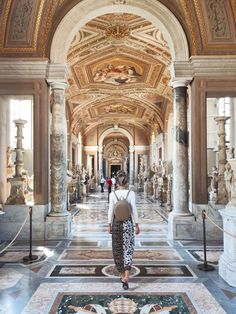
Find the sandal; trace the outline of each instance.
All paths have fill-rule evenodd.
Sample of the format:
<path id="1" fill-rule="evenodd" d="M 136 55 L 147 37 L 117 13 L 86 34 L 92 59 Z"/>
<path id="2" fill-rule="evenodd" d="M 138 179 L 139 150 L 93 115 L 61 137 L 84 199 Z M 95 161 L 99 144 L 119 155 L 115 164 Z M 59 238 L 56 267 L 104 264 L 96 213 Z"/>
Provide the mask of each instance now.
<path id="1" fill-rule="evenodd" d="M 121 280 L 123 287 L 124 290 L 128 290 L 129 288 L 128 282 L 127 281 L 123 281 Z"/>

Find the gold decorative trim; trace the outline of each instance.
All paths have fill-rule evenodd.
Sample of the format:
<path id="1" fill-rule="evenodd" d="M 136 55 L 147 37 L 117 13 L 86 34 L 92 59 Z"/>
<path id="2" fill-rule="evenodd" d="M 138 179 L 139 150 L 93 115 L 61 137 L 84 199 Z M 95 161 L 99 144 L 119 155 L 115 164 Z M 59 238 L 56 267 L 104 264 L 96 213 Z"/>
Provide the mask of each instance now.
<path id="1" fill-rule="evenodd" d="M 236 0 L 231 0 L 231 4 L 233 12 L 235 23 L 236 21 Z"/>
<path id="2" fill-rule="evenodd" d="M 42 36 L 42 52 L 43 56 L 45 56 L 46 46 L 48 34 L 51 26 L 52 19 L 56 9 L 57 5 L 58 5 L 57 0 L 53 0 L 53 1 L 50 6 L 49 11 L 49 13 L 47 17 L 45 29 Z M 62 3 L 58 4 L 61 5 L 61 4 Z"/>
<path id="3" fill-rule="evenodd" d="M 184 12 L 186 12 L 185 17 L 186 15 L 186 20 L 187 24 L 189 27 L 189 29 L 191 36 L 193 47 L 192 55 L 193 54 L 197 54 L 197 48 L 196 35 L 194 30 L 194 26 L 191 17 L 191 11 L 189 7 L 189 1 L 187 0 L 183 0 L 183 4 Z"/>
<path id="4" fill-rule="evenodd" d="M 197 0 L 193 0 L 193 2 L 195 9 L 198 21 L 198 22 L 200 29 L 201 37 L 205 46 L 207 46 L 207 39 L 205 29 L 206 29 L 206 25 L 205 25 L 203 17 L 201 13 L 201 9 L 199 3 L 199 1 Z"/>
<path id="5" fill-rule="evenodd" d="M 36 23 L 34 35 L 33 46 L 34 52 L 36 49 L 38 40 L 39 32 L 40 23 L 43 11 L 43 10 L 45 3 L 46 0 L 40 0 L 39 12 L 36 20 Z"/>
<path id="6" fill-rule="evenodd" d="M 2 30 L 0 36 L 0 52 L 4 47 L 4 43 L 6 32 L 6 28 L 9 14 L 11 5 L 13 0 L 9 0 L 8 2 L 7 0 L 6 8 L 4 12 L 3 19 L 3 21 L 2 26 L 3 24 Z"/>

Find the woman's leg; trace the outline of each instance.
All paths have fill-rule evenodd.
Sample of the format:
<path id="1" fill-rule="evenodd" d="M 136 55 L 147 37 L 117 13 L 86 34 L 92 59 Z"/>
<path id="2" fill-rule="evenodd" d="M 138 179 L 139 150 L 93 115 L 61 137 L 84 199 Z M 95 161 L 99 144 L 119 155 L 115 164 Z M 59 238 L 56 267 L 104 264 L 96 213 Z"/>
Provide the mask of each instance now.
<path id="1" fill-rule="evenodd" d="M 127 283 L 129 280 L 130 270 L 125 270 L 124 277 L 124 279 Z"/>

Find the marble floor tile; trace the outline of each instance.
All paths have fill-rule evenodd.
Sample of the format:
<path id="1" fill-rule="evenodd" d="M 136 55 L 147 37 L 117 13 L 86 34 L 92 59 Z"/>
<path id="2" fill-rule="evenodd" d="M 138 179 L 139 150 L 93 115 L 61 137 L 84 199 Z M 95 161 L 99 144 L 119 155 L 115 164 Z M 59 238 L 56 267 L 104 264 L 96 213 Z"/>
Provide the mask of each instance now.
<path id="1" fill-rule="evenodd" d="M 116 298 L 129 298 L 131 303 L 139 309 L 134 314 L 140 314 L 140 308 L 146 307 L 144 313 L 155 313 L 166 307 L 166 313 L 189 313 L 214 314 L 221 313 L 236 314 L 236 288 L 230 286 L 219 276 L 217 264 L 212 272 L 199 271 L 198 266 L 203 254 L 201 241 L 176 241 L 168 239 L 168 223 L 159 215 L 160 209 L 159 204 L 153 200 L 144 198 L 143 194 L 137 195 L 137 206 L 140 217 L 141 234 L 135 237 L 136 246 L 130 283 L 130 288 L 127 292 L 123 290 L 114 266 L 111 250 L 111 235 L 107 233 L 107 216 L 108 206 L 106 193 L 92 193 L 89 197 L 81 199 L 79 203 L 73 206 L 72 233 L 71 238 L 61 241 L 45 241 L 33 242 L 33 254 L 45 254 L 45 259 L 31 265 L 25 265 L 21 263 L 22 257 L 29 255 L 28 242 L 18 241 L 5 253 L 0 256 L 0 313 L 23 314 L 39 314 L 57 313 L 57 309 L 62 314 L 69 314 L 76 313 L 75 308 L 82 306 L 84 313 L 96 313 L 95 308 L 85 309 L 86 302 L 106 302 L 105 311 L 109 314 L 109 304 L 125 304 Z M 210 255 L 207 250 L 207 256 L 213 260 L 217 260 L 217 251 L 222 251 L 223 243 L 208 241 L 208 250 L 215 251 Z M 168 298 L 178 300 L 175 305 L 168 302 Z M 181 312 L 181 305 L 185 301 L 186 308 Z M 168 306 L 178 306 L 177 310 L 168 308 Z M 100 308 L 97 312 L 103 313 L 104 309 Z M 165 300 L 160 304 L 159 299 Z M 150 299 L 154 307 L 150 306 Z M 69 308 L 70 304 L 74 308 Z M 188 251 L 192 250 L 192 254 Z"/>
<path id="2" fill-rule="evenodd" d="M 219 261 L 220 257 L 223 253 L 223 250 L 215 250 L 207 249 L 206 252 L 206 258 L 207 262 L 208 262 L 212 264 L 217 265 Z M 187 250 L 192 257 L 196 260 L 202 262 L 204 261 L 204 250 Z"/>

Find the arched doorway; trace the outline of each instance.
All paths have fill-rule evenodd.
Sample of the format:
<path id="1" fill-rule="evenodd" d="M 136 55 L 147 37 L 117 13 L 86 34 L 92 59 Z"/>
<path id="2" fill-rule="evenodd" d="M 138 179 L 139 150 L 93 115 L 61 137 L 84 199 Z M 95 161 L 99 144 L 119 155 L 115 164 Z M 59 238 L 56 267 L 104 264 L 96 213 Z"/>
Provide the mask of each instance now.
<path id="1" fill-rule="evenodd" d="M 98 160 L 98 173 L 103 166 L 101 156 L 103 148 L 98 142 L 101 134 L 113 125 L 121 125 L 128 133 L 135 134 L 135 145 L 130 145 L 130 154 L 129 164 L 131 185 L 135 178 L 134 172 L 137 162 L 134 158 L 134 152 L 139 149 L 146 150 L 145 145 L 139 145 L 141 136 L 148 137 L 154 131 L 163 132 L 163 116 L 164 108 L 172 104 L 172 93 L 168 83 L 170 79 L 176 79 L 174 72 L 169 73 L 169 64 L 175 62 L 187 62 L 189 54 L 186 36 L 180 24 L 173 14 L 163 4 L 153 1 L 152 11 L 146 4 L 140 5 L 140 1 L 134 1 L 133 5 L 112 5 L 107 1 L 102 1 L 93 6 L 92 12 L 89 0 L 78 4 L 69 11 L 59 24 L 53 38 L 51 48 L 48 83 L 53 84 L 53 80 L 59 81 L 67 79 L 64 72 L 55 77 L 55 69 L 64 69 L 64 65 L 67 61 L 70 65 L 69 78 L 69 87 L 72 97 L 68 102 L 71 108 L 72 120 L 70 131 L 76 135 L 82 131 L 85 140 L 84 149 L 92 149 L 94 158 Z M 155 35 L 153 39 L 155 43 L 159 39 L 166 48 L 166 57 L 157 60 L 149 55 L 153 52 L 147 49 L 138 55 L 137 46 L 123 47 L 120 40 L 127 37 L 141 36 L 131 29 L 132 21 L 142 17 L 142 22 L 151 22 Z M 110 22 L 105 34 L 106 38 L 112 38 L 112 44 L 106 50 L 106 43 L 102 42 L 99 46 L 92 47 L 74 58 L 74 53 L 79 50 L 77 45 L 85 38 L 96 38 L 95 30 L 92 23 L 105 23 Z M 187 205 L 187 194 L 185 188 L 182 194 L 176 199 L 177 211 L 184 205 L 184 211 L 188 212 Z M 129 23 L 113 25 L 111 19 L 113 14 L 126 19 Z M 186 80 L 181 78 L 175 85 L 177 89 L 181 86 L 186 87 Z M 175 177 L 181 178 L 181 184 L 186 185 L 186 171 L 184 175 L 179 173 Z M 182 153 L 187 172 L 187 151 L 184 147 Z M 85 91 L 76 98 L 76 89 L 79 85 Z M 117 36 L 112 30 L 114 25 L 119 31 Z M 89 58 L 89 54 L 97 58 L 96 62 Z M 173 165 L 178 173 L 178 162 Z M 149 88 L 153 88 L 156 90 L 149 94 Z M 80 106 L 82 98 L 87 100 Z M 150 159 L 149 152 L 146 156 L 146 160 Z M 134 92 L 135 83 L 139 87 Z M 180 199 L 184 195 L 184 204 Z M 85 90 L 89 87 L 91 93 Z M 165 98 L 163 87 L 165 85 Z M 176 123 L 181 123 L 178 118 Z M 123 95 L 120 91 L 126 91 Z M 86 163 L 86 157 L 82 163 Z"/>

